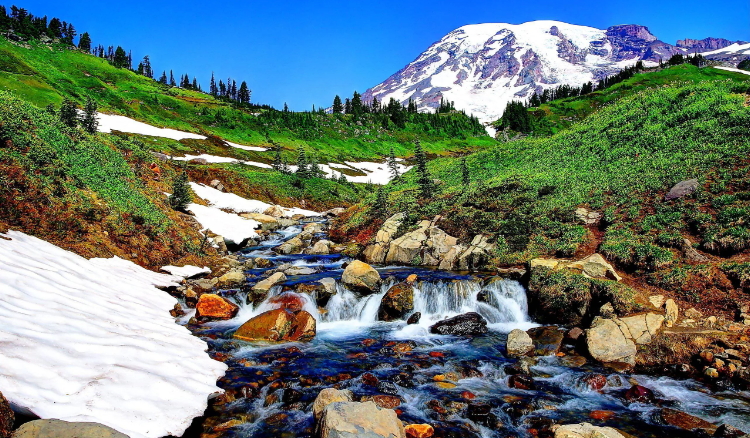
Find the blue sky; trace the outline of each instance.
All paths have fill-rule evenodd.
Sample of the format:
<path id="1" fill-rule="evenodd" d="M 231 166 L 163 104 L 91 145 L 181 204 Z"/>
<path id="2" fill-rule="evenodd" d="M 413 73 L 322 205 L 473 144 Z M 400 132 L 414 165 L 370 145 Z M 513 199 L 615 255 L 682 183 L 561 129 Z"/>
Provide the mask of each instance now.
<path id="1" fill-rule="evenodd" d="M 148 53 L 157 72 L 174 68 L 175 76 L 186 73 L 196 77 L 206 89 L 213 69 L 218 77 L 246 80 L 253 91 L 252 101 L 282 107 L 286 101 L 293 110 L 309 109 L 313 104 L 329 106 L 334 95 L 349 96 L 355 90 L 362 91 L 379 83 L 411 61 L 445 34 L 462 25 L 489 22 L 520 23 L 533 20 L 548 19 L 601 28 L 617 24 L 645 24 L 661 40 L 674 44 L 677 39 L 715 37 L 750 41 L 750 3 L 746 0 L 721 1 L 667 0 L 633 0 L 622 6 L 623 2 L 538 0 L 534 1 L 451 1 L 437 0 L 420 2 L 359 0 L 349 1 L 243 1 L 203 2 L 184 0 L 176 2 L 160 1 L 26 0 L 17 4 L 36 15 L 56 16 L 73 23 L 79 31 L 89 31 L 95 44 L 121 45 L 139 58 Z"/>

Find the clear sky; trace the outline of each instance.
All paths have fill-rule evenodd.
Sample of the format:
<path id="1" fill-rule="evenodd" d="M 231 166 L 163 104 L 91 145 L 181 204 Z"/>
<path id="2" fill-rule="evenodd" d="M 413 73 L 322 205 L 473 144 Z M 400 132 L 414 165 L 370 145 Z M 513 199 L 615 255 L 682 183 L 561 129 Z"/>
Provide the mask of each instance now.
<path id="1" fill-rule="evenodd" d="M 36 15 L 55 16 L 73 23 L 79 32 L 89 31 L 95 44 L 122 46 L 133 53 L 134 58 L 150 55 L 155 71 L 174 69 L 176 78 L 185 73 L 196 76 L 206 90 L 213 69 L 218 77 L 246 80 L 253 91 L 252 101 L 282 107 L 286 101 L 293 110 L 310 109 L 312 104 L 330 106 L 334 95 L 349 96 L 355 90 L 362 91 L 381 82 L 407 64 L 447 33 L 463 25 L 490 22 L 520 23 L 540 19 L 556 20 L 603 29 L 616 24 L 639 24 L 647 26 L 661 40 L 674 44 L 677 39 L 715 37 L 750 41 L 750 4 L 748 0 L 715 1 L 675 0 L 633 0 L 626 2 L 538 0 L 520 1 L 434 0 L 430 1 L 318 0 L 313 1 L 285 0 L 201 2 L 190 0 L 173 1 L 19 0 L 15 3 Z"/>

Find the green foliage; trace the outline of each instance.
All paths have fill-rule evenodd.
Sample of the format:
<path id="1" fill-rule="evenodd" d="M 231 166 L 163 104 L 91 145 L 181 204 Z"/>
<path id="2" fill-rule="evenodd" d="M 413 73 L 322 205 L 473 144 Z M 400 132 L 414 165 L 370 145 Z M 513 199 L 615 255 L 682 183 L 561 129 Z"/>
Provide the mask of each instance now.
<path id="1" fill-rule="evenodd" d="M 84 115 L 81 123 L 85 131 L 91 134 L 95 134 L 98 129 L 97 108 L 97 104 L 88 97 L 87 98 L 87 102 L 84 108 Z"/>
<path id="2" fill-rule="evenodd" d="M 420 194 L 423 199 L 427 199 L 432 196 L 433 188 L 433 182 L 427 167 L 427 158 L 423 150 L 419 141 L 415 142 L 415 155 L 416 165 L 417 181 L 420 190 Z"/>
<path id="3" fill-rule="evenodd" d="M 749 71 L 750 71 L 750 58 L 742 61 L 738 64 L 738 69 Z"/>
<path id="4" fill-rule="evenodd" d="M 499 124 L 499 129 L 502 130 L 509 129 L 513 131 L 524 133 L 529 133 L 532 129 L 531 118 L 525 105 L 519 101 L 510 101 L 507 105 Z"/>
<path id="5" fill-rule="evenodd" d="M 186 173 L 182 172 L 177 174 L 172 180 L 171 189 L 172 189 L 172 193 L 169 198 L 170 205 L 174 210 L 185 211 L 188 205 L 192 202 L 193 198 L 192 191 L 189 185 L 189 179 Z"/>
<path id="6" fill-rule="evenodd" d="M 72 101 L 66 98 L 61 105 L 59 112 L 59 117 L 61 122 L 66 126 L 70 128 L 75 128 L 78 122 L 77 105 Z"/>

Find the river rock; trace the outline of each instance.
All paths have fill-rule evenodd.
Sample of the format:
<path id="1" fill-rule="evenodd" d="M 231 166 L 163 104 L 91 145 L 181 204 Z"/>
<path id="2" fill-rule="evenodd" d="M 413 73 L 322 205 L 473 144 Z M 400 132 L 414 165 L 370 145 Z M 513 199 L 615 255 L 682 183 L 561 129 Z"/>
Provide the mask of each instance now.
<path id="1" fill-rule="evenodd" d="M 274 251 L 280 254 L 288 255 L 291 254 L 296 254 L 300 253 L 305 246 L 303 239 L 298 235 L 291 239 L 290 239 L 277 247 L 273 248 Z"/>
<path id="2" fill-rule="evenodd" d="M 278 284 L 287 280 L 287 278 L 285 274 L 281 272 L 278 272 L 265 279 L 259 282 L 252 287 L 252 291 L 255 298 L 254 302 L 262 301 L 266 297 L 269 292 L 271 288 Z"/>
<path id="3" fill-rule="evenodd" d="M 382 280 L 379 273 L 369 265 L 361 261 L 355 260 L 346 267 L 342 276 L 342 282 L 350 288 L 359 292 L 370 294 L 378 291 Z"/>
<path id="4" fill-rule="evenodd" d="M 588 423 L 564 425 L 553 428 L 555 434 L 553 438 L 625 438 L 625 436 L 616 429 L 609 427 L 602 427 L 594 426 Z"/>
<path id="5" fill-rule="evenodd" d="M 392 321 L 402 319 L 412 311 L 414 307 L 413 298 L 414 294 L 413 287 L 406 283 L 398 283 L 390 288 L 387 293 L 383 296 L 378 313 L 378 319 L 382 321 Z"/>
<path id="6" fill-rule="evenodd" d="M 680 411 L 668 408 L 662 408 L 659 414 L 659 419 L 665 424 L 685 430 L 692 431 L 699 429 L 704 431 L 711 435 L 717 430 L 717 426 L 702 419 Z"/>
<path id="7" fill-rule="evenodd" d="M 14 414 L 9 403 L 0 391 L 0 438 L 9 438 L 12 432 L 14 423 Z"/>
<path id="8" fill-rule="evenodd" d="M 535 389 L 535 385 L 533 380 L 530 376 L 523 374 L 519 374 L 515 375 L 511 375 L 508 380 L 508 386 L 512 388 L 524 390 L 531 390 Z"/>
<path id="9" fill-rule="evenodd" d="M 344 208 L 338 207 L 340 208 L 334 208 L 326 211 L 322 213 L 322 217 L 323 216 L 327 218 L 337 217 L 344 213 L 347 210 Z"/>
<path id="10" fill-rule="evenodd" d="M 218 279 L 218 283 L 224 287 L 235 287 L 240 286 L 244 284 L 246 280 L 245 274 L 240 270 L 231 270 L 223 275 Z"/>
<path id="11" fill-rule="evenodd" d="M 276 296 L 275 296 L 268 300 L 268 304 L 275 309 L 286 309 L 294 313 L 296 313 L 302 310 L 306 300 L 299 294 L 291 292 L 285 292 Z"/>
<path id="12" fill-rule="evenodd" d="M 546 356 L 555 355 L 560 349 L 564 337 L 564 333 L 554 326 L 546 326 L 529 329 L 528 333 L 533 342 L 534 355 L 539 356 Z"/>
<path id="13" fill-rule="evenodd" d="M 634 341 L 624 334 L 620 326 L 614 320 L 596 317 L 592 325 L 592 327 L 586 331 L 586 341 L 589 353 L 594 359 L 604 363 L 624 363 L 631 366 L 635 365 L 636 345 Z"/>
<path id="14" fill-rule="evenodd" d="M 534 350 L 534 345 L 532 340 L 528 333 L 519 329 L 513 329 L 508 335 L 506 349 L 509 357 L 519 357 L 524 356 Z"/>
<path id="15" fill-rule="evenodd" d="M 324 409 L 319 425 L 320 438 L 406 438 L 403 424 L 398 418 L 395 411 L 378 407 L 373 401 L 364 403 L 348 402 L 336 402 L 328 404 Z"/>
<path id="16" fill-rule="evenodd" d="M 713 437 L 718 438 L 747 438 L 748 436 L 743 431 L 732 426 L 727 424 L 721 424 L 717 429 L 713 436 Z"/>
<path id="17" fill-rule="evenodd" d="M 196 305 L 196 318 L 224 320 L 232 319 L 238 313 L 239 307 L 220 296 L 215 294 L 206 294 L 201 295 Z"/>
<path id="18" fill-rule="evenodd" d="M 407 321 L 407 325 L 411 325 L 418 324 L 421 318 L 421 312 L 416 312 L 410 316 Z"/>
<path id="19" fill-rule="evenodd" d="M 295 341 L 309 341 L 316 335 L 316 321 L 308 312 L 304 311 L 294 313 L 286 309 L 281 308 L 265 312 L 251 319 L 242 325 L 234 334 L 234 338 L 247 341 L 270 341 L 274 342 Z"/>
<path id="20" fill-rule="evenodd" d="M 121 433 L 109 427 L 96 423 L 80 422 L 70 422 L 54 419 L 46 419 L 32 421 L 24 424 L 13 434 L 13 438 L 128 438 L 127 435 Z"/>
<path id="21" fill-rule="evenodd" d="M 434 429 L 431 425 L 427 424 L 412 424 L 405 427 L 405 433 L 407 438 L 431 438 L 434 434 Z"/>
<path id="22" fill-rule="evenodd" d="M 649 389 L 640 385 L 634 385 L 625 392 L 624 396 L 627 401 L 633 403 L 653 403 L 655 399 L 653 392 Z"/>
<path id="23" fill-rule="evenodd" d="M 312 408 L 315 421 L 320 421 L 325 407 L 334 402 L 351 402 L 353 399 L 353 393 L 349 390 L 340 390 L 332 388 L 326 388 L 319 393 L 314 402 Z"/>
<path id="24" fill-rule="evenodd" d="M 371 263 L 383 263 L 387 255 L 390 244 L 392 242 L 393 238 L 406 216 L 404 213 L 399 213 L 387 219 L 378 232 L 376 236 L 375 243 L 367 247 L 364 252 L 364 255 L 367 261 Z"/>
<path id="25" fill-rule="evenodd" d="M 266 209 L 263 213 L 263 214 L 277 218 L 280 218 L 284 216 L 284 212 L 282 208 L 278 205 L 274 205 Z"/>
<path id="26" fill-rule="evenodd" d="M 474 312 L 470 312 L 465 314 L 457 316 L 438 322 L 430 327 L 430 332 L 435 334 L 450 335 L 465 335 L 474 336 L 488 333 L 487 322 L 480 314 Z"/>
<path id="27" fill-rule="evenodd" d="M 327 240 L 320 240 L 314 244 L 312 248 L 311 247 L 307 254 L 316 255 L 326 255 L 330 253 L 330 248 L 331 242 Z"/>
<path id="28" fill-rule="evenodd" d="M 563 267 L 568 270 L 580 273 L 586 277 L 600 279 L 609 279 L 617 281 L 621 281 L 621 278 L 610 264 L 599 254 L 595 253 L 579 261 L 566 264 Z"/>
<path id="29" fill-rule="evenodd" d="M 332 296 L 336 295 L 337 291 L 336 286 L 336 280 L 332 278 L 323 278 L 317 282 L 323 287 L 315 290 L 313 297 L 318 305 L 321 307 L 325 307 Z"/>
<path id="30" fill-rule="evenodd" d="M 302 276 L 315 274 L 317 271 L 311 268 L 302 266 L 292 266 L 284 270 L 284 274 L 290 276 Z"/>
<path id="31" fill-rule="evenodd" d="M 688 180 L 682 181 L 672 187 L 665 197 L 665 200 L 668 201 L 681 198 L 694 193 L 697 189 L 699 184 L 697 179 L 690 179 Z"/>

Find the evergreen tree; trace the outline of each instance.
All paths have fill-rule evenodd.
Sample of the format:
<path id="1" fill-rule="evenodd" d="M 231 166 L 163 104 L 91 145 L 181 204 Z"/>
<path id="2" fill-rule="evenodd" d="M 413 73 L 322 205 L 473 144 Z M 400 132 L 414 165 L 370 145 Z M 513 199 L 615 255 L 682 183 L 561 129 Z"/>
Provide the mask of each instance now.
<path id="1" fill-rule="evenodd" d="M 750 71 L 750 58 L 744 60 L 739 63 L 737 68 L 743 70 Z"/>
<path id="2" fill-rule="evenodd" d="M 314 154 L 310 160 L 309 172 L 309 176 L 315 178 L 320 178 L 323 174 L 323 173 L 319 166 L 317 158 Z"/>
<path id="3" fill-rule="evenodd" d="M 213 97 L 217 97 L 218 91 L 213 71 L 212 74 L 210 84 L 210 88 L 209 92 Z"/>
<path id="4" fill-rule="evenodd" d="M 398 164 L 395 155 L 393 146 L 391 146 L 389 156 L 387 162 L 388 167 L 390 172 L 391 178 L 393 181 L 397 180 L 400 176 L 398 168 Z"/>
<path id="5" fill-rule="evenodd" d="M 340 172 L 338 180 L 339 183 L 343 185 L 347 185 L 348 183 L 348 181 L 345 174 L 342 172 Z"/>
<path id="6" fill-rule="evenodd" d="M 298 149 L 297 168 L 296 174 L 301 178 L 306 178 L 309 176 L 308 165 L 305 151 L 303 147 L 299 145 Z"/>
<path id="7" fill-rule="evenodd" d="M 67 126 L 74 129 L 77 125 L 78 120 L 77 111 L 77 107 L 75 103 L 71 100 L 66 98 L 62 102 L 59 113 L 59 117 L 62 123 Z"/>
<path id="8" fill-rule="evenodd" d="M 87 96 L 87 101 L 84 109 L 84 113 L 82 121 L 82 125 L 85 131 L 90 134 L 94 134 L 97 132 L 99 123 L 97 117 L 97 103 Z"/>
<path id="9" fill-rule="evenodd" d="M 194 76 L 192 83 L 192 89 L 194 90 L 198 90 L 198 85 L 197 80 Z"/>
<path id="10" fill-rule="evenodd" d="M 187 174 L 183 171 L 174 177 L 172 181 L 172 195 L 170 195 L 169 200 L 170 205 L 174 210 L 184 211 L 191 202 L 193 198 Z"/>
<path id="11" fill-rule="evenodd" d="M 150 58 L 147 54 L 146 57 L 145 55 L 142 62 L 143 66 L 143 72 L 142 74 L 147 77 L 153 79 L 154 75 L 154 73 L 150 62 Z"/>
<path id="12" fill-rule="evenodd" d="M 274 155 L 274 159 L 272 165 L 273 169 L 279 171 L 284 171 L 284 163 L 282 159 L 281 150 L 281 145 L 275 143 L 267 137 L 267 140 L 273 145 Z"/>
<path id="13" fill-rule="evenodd" d="M 288 113 L 289 111 L 289 109 L 287 104 L 285 101 L 283 111 L 284 113 Z"/>
<path id="14" fill-rule="evenodd" d="M 347 98 L 345 99 L 344 110 L 345 114 L 350 114 L 352 113 L 352 109 L 351 102 L 349 98 Z"/>
<path id="15" fill-rule="evenodd" d="M 79 40 L 78 49 L 88 53 L 91 51 L 91 40 L 90 36 L 88 32 L 84 32 L 86 33 L 82 34 Z"/>
<path id="16" fill-rule="evenodd" d="M 169 84 L 171 87 L 175 87 L 176 85 L 176 83 L 174 77 L 173 72 L 174 71 L 170 70 L 170 77 Z"/>
<path id="17" fill-rule="evenodd" d="M 113 57 L 112 63 L 115 67 L 119 68 L 123 68 L 128 66 L 128 56 L 122 47 L 118 46 L 114 54 L 114 59 Z"/>
<path id="18" fill-rule="evenodd" d="M 380 103 L 375 96 L 374 98 L 373 96 L 372 107 L 372 112 L 376 114 L 379 113 L 380 109 Z"/>
<path id="19" fill-rule="evenodd" d="M 249 104 L 251 100 L 251 91 L 248 87 L 246 82 L 244 81 L 243 81 L 240 86 L 238 93 L 238 99 L 240 103 L 245 104 Z"/>
<path id="20" fill-rule="evenodd" d="M 433 190 L 433 182 L 427 168 L 427 158 L 422 148 L 419 140 L 417 140 L 415 146 L 416 171 L 417 175 L 417 181 L 420 190 L 420 194 L 423 199 L 431 198 Z"/>
<path id="21" fill-rule="evenodd" d="M 351 110 L 354 115 L 357 116 L 361 115 L 363 111 L 362 105 L 361 96 L 356 90 L 353 95 L 353 97 L 351 101 Z"/>
<path id="22" fill-rule="evenodd" d="M 159 80 L 159 83 L 164 84 L 162 85 L 167 85 L 168 81 L 165 70 Z"/>
<path id="23" fill-rule="evenodd" d="M 462 183 L 467 187 L 470 183 L 470 175 L 467 163 L 467 161 L 466 157 L 463 157 L 461 161 L 461 167 Z"/>
<path id="24" fill-rule="evenodd" d="M 383 186 L 379 186 L 377 190 L 376 196 L 376 200 L 373 208 L 376 216 L 384 219 L 388 217 L 388 202 L 386 193 Z"/>
<path id="25" fill-rule="evenodd" d="M 336 95 L 333 102 L 333 106 L 332 110 L 334 114 L 341 114 L 344 110 L 341 99 L 338 95 Z"/>

